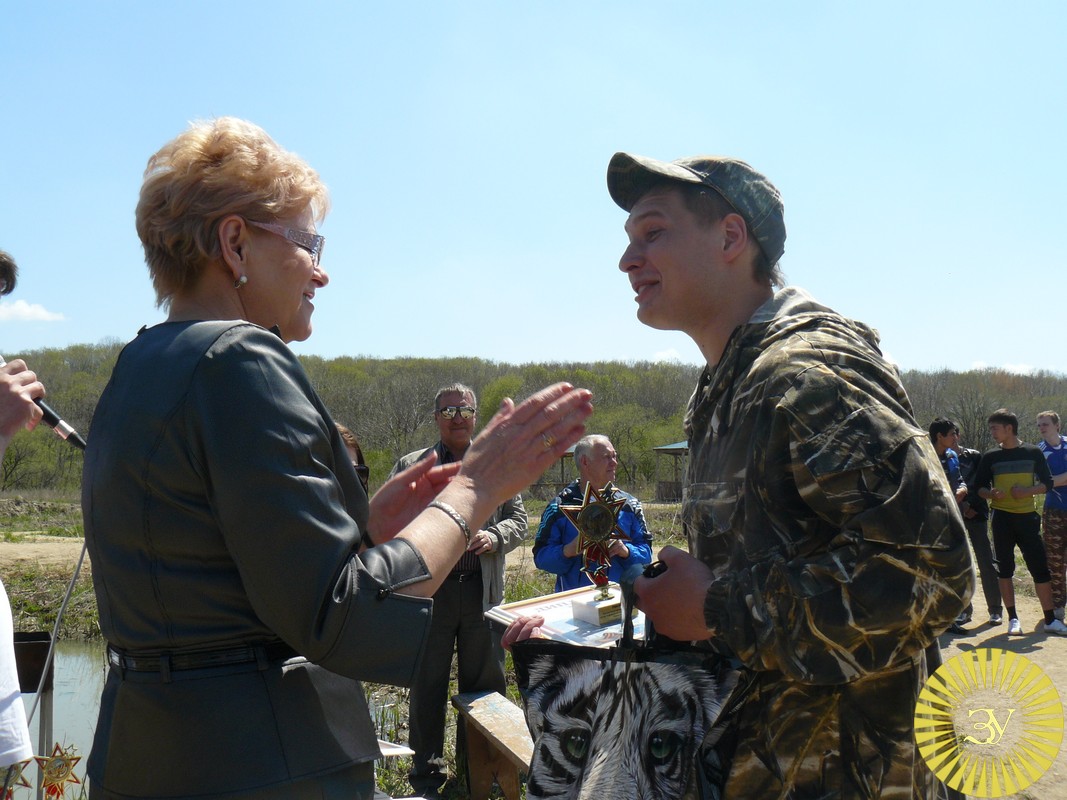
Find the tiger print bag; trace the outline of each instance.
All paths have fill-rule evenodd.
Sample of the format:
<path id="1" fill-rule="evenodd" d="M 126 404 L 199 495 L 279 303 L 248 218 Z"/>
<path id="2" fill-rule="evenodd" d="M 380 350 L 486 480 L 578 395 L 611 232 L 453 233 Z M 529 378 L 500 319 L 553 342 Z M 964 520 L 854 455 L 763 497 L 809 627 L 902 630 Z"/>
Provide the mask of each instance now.
<path id="1" fill-rule="evenodd" d="M 720 747 L 727 747 L 729 720 L 738 697 L 743 694 L 740 665 L 713 652 L 653 637 L 649 642 L 634 641 L 630 624 L 620 644 L 610 648 L 579 646 L 559 641 L 535 638 L 513 644 L 511 650 L 534 748 L 527 784 L 526 800 L 624 800 L 628 798 L 661 798 L 665 800 L 718 800 L 725 777 Z"/>

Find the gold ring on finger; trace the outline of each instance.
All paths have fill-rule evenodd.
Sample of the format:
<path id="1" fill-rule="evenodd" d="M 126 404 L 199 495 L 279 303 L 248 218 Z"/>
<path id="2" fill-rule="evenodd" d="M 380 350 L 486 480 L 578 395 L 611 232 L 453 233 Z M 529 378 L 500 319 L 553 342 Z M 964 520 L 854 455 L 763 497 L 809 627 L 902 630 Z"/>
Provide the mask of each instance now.
<path id="1" fill-rule="evenodd" d="M 556 442 L 555 438 L 548 433 L 542 433 L 541 436 L 546 450 L 550 449 L 554 446 Z"/>

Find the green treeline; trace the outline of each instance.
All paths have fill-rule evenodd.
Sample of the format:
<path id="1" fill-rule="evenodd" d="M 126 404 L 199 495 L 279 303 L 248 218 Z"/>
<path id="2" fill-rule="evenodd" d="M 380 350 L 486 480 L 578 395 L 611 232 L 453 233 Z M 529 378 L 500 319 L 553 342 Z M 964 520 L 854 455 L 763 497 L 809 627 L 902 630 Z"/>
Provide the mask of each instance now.
<path id="1" fill-rule="evenodd" d="M 699 367 L 674 363 L 622 362 L 505 364 L 474 358 L 448 359 L 344 357 L 329 359 L 309 355 L 300 359 L 332 415 L 357 433 L 372 470 L 372 483 L 380 483 L 400 455 L 436 442 L 437 434 L 432 418 L 433 397 L 438 387 L 456 380 L 472 386 L 479 395 L 480 424 L 484 424 L 504 397 L 523 398 L 546 384 L 564 380 L 593 390 L 596 409 L 587 429 L 610 436 L 620 456 L 618 482 L 629 489 L 645 488 L 658 477 L 670 481 L 673 464 L 662 457 L 659 463 L 651 448 L 683 440 L 682 424 L 686 403 L 699 375 Z M 984 424 L 989 412 L 1006 406 L 1020 416 L 1020 434 L 1025 441 L 1036 441 L 1035 415 L 1049 408 L 1067 416 L 1067 376 L 1046 372 L 1022 375 L 995 369 L 966 371 L 904 372 L 903 379 L 923 429 L 935 415 L 951 416 L 960 426 L 963 443 L 982 451 L 992 445 Z M 109 341 L 96 345 L 76 345 L 21 354 L 47 385 L 49 402 L 82 434 L 91 438 L 91 416 L 123 343 Z M 82 455 L 56 437 L 39 432 L 20 432 L 9 447 L 0 472 L 0 491 L 53 490 L 67 493 L 78 488 Z M 555 469 L 543 479 L 550 484 L 559 482 Z"/>

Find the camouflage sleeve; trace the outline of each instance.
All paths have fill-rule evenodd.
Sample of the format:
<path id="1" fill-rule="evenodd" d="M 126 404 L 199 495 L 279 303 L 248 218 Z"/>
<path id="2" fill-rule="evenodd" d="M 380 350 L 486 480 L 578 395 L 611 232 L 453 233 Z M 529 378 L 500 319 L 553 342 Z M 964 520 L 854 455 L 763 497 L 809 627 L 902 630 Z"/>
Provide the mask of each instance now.
<path id="1" fill-rule="evenodd" d="M 889 667 L 927 647 L 956 617 L 973 593 L 973 573 L 963 525 L 942 468 L 926 436 L 891 408 L 863 403 L 842 420 L 814 420 L 782 411 L 776 422 L 789 440 L 788 470 L 803 514 L 815 516 L 790 523 L 811 535 L 714 581 L 705 604 L 707 621 L 746 664 L 755 669 L 780 671 L 799 683 L 840 684 Z"/>

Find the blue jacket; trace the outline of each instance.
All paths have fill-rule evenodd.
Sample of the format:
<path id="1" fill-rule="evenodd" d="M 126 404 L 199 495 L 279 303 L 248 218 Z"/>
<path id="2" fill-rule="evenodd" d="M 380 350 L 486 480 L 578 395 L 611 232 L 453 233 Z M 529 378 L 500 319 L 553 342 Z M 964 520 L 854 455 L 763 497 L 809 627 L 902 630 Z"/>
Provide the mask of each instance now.
<path id="1" fill-rule="evenodd" d="M 582 572 L 583 556 L 565 557 L 562 549 L 577 536 L 577 529 L 560 509 L 560 505 L 575 506 L 582 504 L 584 487 L 576 480 L 569 485 L 548 505 L 543 513 L 533 548 L 534 561 L 538 568 L 558 575 L 554 591 L 563 591 L 593 584 L 587 574 Z M 651 537 L 648 533 L 640 502 L 631 495 L 614 487 L 611 499 L 623 498 L 627 501 L 619 512 L 617 525 L 631 541 L 623 542 L 629 552 L 629 558 L 613 557 L 608 572 L 608 580 L 618 582 L 624 569 L 634 563 L 645 564 L 652 562 Z"/>
<path id="2" fill-rule="evenodd" d="M 1038 442 L 1038 446 L 1044 454 L 1050 470 L 1054 478 L 1067 470 L 1067 438 L 1061 435 L 1059 444 L 1056 448 L 1050 447 L 1042 438 Z M 1067 487 L 1061 486 L 1045 493 L 1045 509 L 1051 508 L 1059 510 L 1067 510 Z"/>
<path id="3" fill-rule="evenodd" d="M 961 487 L 966 487 L 967 485 L 962 475 L 960 461 L 955 451 L 949 448 L 939 458 L 947 479 L 954 494 Z"/>

